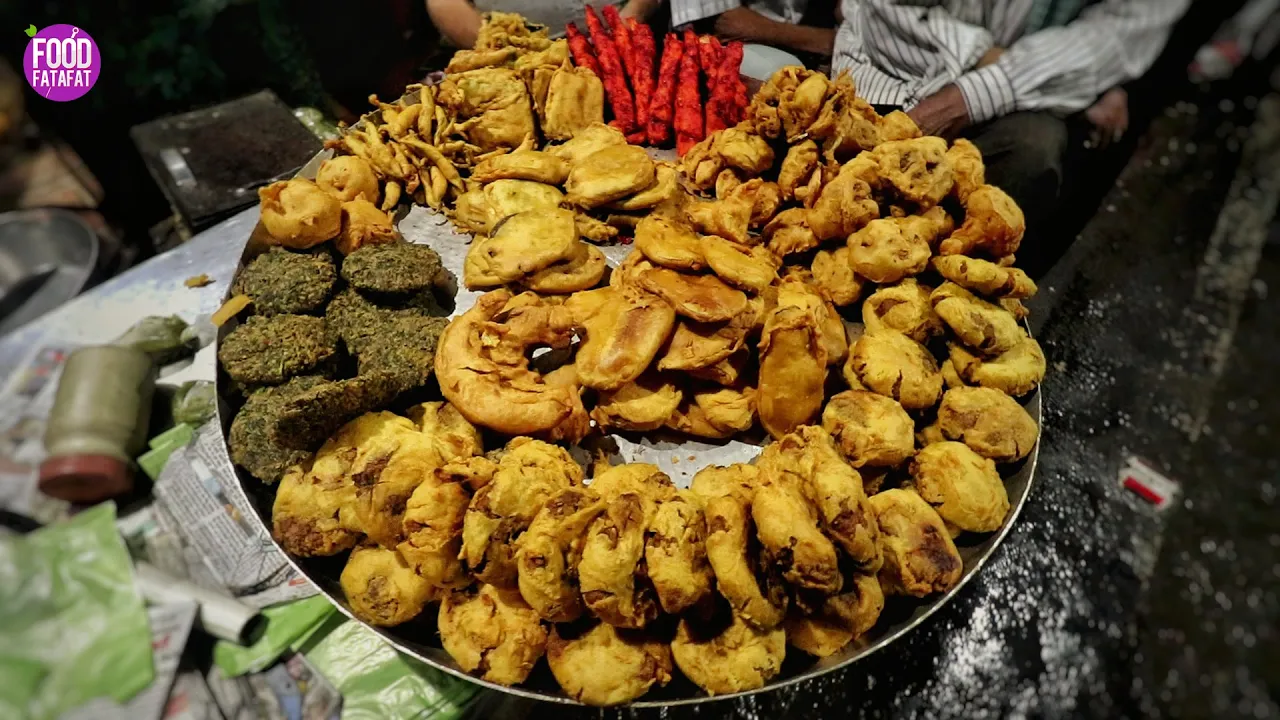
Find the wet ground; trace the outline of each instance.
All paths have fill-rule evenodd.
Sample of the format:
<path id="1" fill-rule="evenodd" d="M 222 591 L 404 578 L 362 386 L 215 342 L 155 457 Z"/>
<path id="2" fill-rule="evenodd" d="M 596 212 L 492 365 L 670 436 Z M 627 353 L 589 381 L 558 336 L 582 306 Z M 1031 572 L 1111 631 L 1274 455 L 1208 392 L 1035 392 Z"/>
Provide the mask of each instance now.
<path id="1" fill-rule="evenodd" d="M 1280 482 L 1280 376 L 1273 371 L 1280 353 L 1280 226 L 1275 220 L 1280 184 L 1280 95 L 1270 94 L 1266 77 L 1225 87 L 1196 89 L 1154 121 L 1124 173 L 1069 252 L 1042 281 L 1042 294 L 1034 301 L 1034 323 L 1051 365 L 1043 388 L 1046 413 L 1037 483 L 1019 522 L 985 569 L 951 604 L 906 638 L 849 669 L 777 693 L 658 713 L 624 712 L 624 716 L 732 718 L 901 717 L 1280 717 L 1280 665 L 1272 648 L 1280 621 L 1280 525 L 1275 508 Z M 1180 483 L 1181 495 L 1164 510 L 1155 509 L 1119 485 L 1119 468 L 1136 454 Z M 599 717 L 601 713 L 508 701 L 495 703 L 486 714 L 502 717 Z"/>

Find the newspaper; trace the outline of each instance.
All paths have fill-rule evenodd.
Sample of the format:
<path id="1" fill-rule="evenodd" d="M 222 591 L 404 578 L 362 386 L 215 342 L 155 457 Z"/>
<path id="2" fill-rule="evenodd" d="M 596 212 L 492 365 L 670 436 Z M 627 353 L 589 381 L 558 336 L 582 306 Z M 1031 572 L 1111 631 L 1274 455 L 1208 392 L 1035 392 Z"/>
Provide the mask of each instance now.
<path id="1" fill-rule="evenodd" d="M 222 715 L 226 720 L 339 720 L 342 706 L 342 695 L 299 653 L 292 653 L 264 671 L 233 678 L 227 678 L 215 664 L 204 679 Z"/>
<path id="2" fill-rule="evenodd" d="M 215 469 L 225 467 L 223 441 L 217 423 L 207 423 L 200 428 L 191 444 L 173 453 L 153 489 L 160 514 L 170 519 L 182 538 L 203 560 L 218 585 L 243 602 L 258 608 L 315 594 L 315 588 L 295 571 L 271 540 L 236 486 L 237 477 Z"/>
<path id="3" fill-rule="evenodd" d="M 186 669 L 178 674 L 166 706 L 163 720 L 223 720 L 223 714 L 199 670 Z"/>
<path id="4" fill-rule="evenodd" d="M 25 515 L 46 524 L 66 517 L 70 504 L 45 496 L 37 490 L 38 468 L 45 457 L 43 438 L 47 418 L 52 406 L 59 378 L 67 356 L 80 346 L 64 342 L 47 342 L 39 338 L 28 354 L 16 360 L 0 393 L 0 507 Z"/>

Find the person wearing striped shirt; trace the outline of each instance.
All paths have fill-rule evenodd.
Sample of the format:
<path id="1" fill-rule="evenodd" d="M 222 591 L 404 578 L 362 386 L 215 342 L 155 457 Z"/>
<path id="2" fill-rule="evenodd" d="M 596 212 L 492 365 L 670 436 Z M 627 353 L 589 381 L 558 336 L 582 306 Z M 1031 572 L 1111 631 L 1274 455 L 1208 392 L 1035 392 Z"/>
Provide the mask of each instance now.
<path id="1" fill-rule="evenodd" d="M 1058 196 L 1067 137 L 1065 117 L 1081 112 L 1094 125 L 1093 144 L 1106 144 L 1121 137 L 1128 126 L 1128 102 L 1122 85 L 1143 75 L 1159 56 L 1174 24 L 1188 8 L 1190 0 L 843 0 L 833 59 L 833 72 L 850 71 L 860 95 L 873 105 L 905 108 L 926 134 L 969 137 L 985 154 L 988 181 L 1003 188 L 1027 210 L 1029 226 L 1053 207 Z"/>
<path id="2" fill-rule="evenodd" d="M 707 30 L 722 38 L 772 46 L 823 57 L 831 56 L 836 33 L 834 28 L 812 26 L 800 24 L 811 4 L 806 0 L 671 0 L 671 25 L 677 28 L 694 22 L 707 25 Z M 830 5 L 826 16 L 830 18 Z"/>

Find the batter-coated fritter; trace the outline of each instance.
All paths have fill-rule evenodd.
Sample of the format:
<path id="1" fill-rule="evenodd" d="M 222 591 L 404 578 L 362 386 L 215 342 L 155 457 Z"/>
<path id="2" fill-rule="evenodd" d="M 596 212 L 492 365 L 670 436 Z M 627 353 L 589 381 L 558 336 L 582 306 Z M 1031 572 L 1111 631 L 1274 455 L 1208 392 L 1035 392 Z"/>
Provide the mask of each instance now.
<path id="1" fill-rule="evenodd" d="M 658 361 L 658 370 L 693 370 L 711 366 L 727 358 L 745 347 L 748 336 L 758 324 L 764 305 L 763 301 L 758 297 L 750 300 L 746 310 L 726 323 L 699 323 L 684 319 L 678 321 L 666 350 Z"/>
<path id="2" fill-rule="evenodd" d="M 1006 489 L 993 461 L 982 457 L 961 442 L 941 442 L 925 446 L 910 464 L 914 490 L 933 507 L 945 522 L 964 531 L 987 532 L 996 530 L 1002 525 L 1010 507 Z"/>
<path id="3" fill-rule="evenodd" d="M 969 140 L 962 138 L 957 138 L 947 152 L 946 156 L 954 171 L 955 179 L 953 194 L 961 203 L 965 203 L 973 192 L 985 185 L 985 166 L 980 150 Z"/>
<path id="4" fill-rule="evenodd" d="M 661 267 L 651 267 L 638 271 L 637 278 L 639 286 L 668 302 L 677 314 L 699 322 L 720 322 L 729 320 L 747 308 L 747 298 L 744 293 L 731 287 L 714 275 L 692 275 Z"/>
<path id="5" fill-rule="evenodd" d="M 705 554 L 706 523 L 699 499 L 690 490 L 681 490 L 660 504 L 649 526 L 645 554 L 648 577 L 653 584 L 663 611 L 674 616 L 695 605 L 711 593 L 714 576 Z"/>
<path id="6" fill-rule="evenodd" d="M 817 511 L 806 499 L 802 486 L 803 480 L 770 461 L 769 448 L 761 458 L 761 481 L 754 493 L 751 508 L 757 536 L 769 560 L 789 583 L 798 588 L 829 594 L 839 591 L 841 580 L 835 546 L 819 529 Z"/>
<path id="7" fill-rule="evenodd" d="M 913 276 L 925 270 L 932 251 L 930 245 L 940 229 L 938 224 L 928 218 L 920 216 L 909 216 L 904 218 L 887 218 L 874 220 L 861 229 L 849 236 L 850 259 L 855 273 L 874 282 L 883 284 L 894 283 L 906 277 Z"/>
<path id="8" fill-rule="evenodd" d="M 914 422 L 898 402 L 892 399 L 872 392 L 854 389 L 839 393 L 830 398 L 823 412 L 822 425 L 834 438 L 844 456 L 853 467 L 874 466 L 891 467 L 899 465 L 914 454 Z"/>
<path id="9" fill-rule="evenodd" d="M 790 643 L 804 652 L 819 658 L 832 655 L 844 648 L 850 641 L 864 634 L 876 624 L 884 605 L 884 596 L 876 575 L 861 573 L 847 573 L 842 591 L 825 599 L 815 614 L 807 616 L 794 612 L 789 616 L 784 626 Z"/>
<path id="10" fill-rule="evenodd" d="M 797 189 L 807 184 L 813 172 L 818 169 L 820 158 L 817 144 L 812 140 L 806 140 L 790 146 L 781 164 L 778 179 L 778 184 L 782 197 L 787 200 L 795 199 Z"/>
<path id="11" fill-rule="evenodd" d="M 864 279 L 856 274 L 853 267 L 850 249 L 846 246 L 841 246 L 833 250 L 821 250 L 815 254 L 811 266 L 814 286 L 823 297 L 838 307 L 844 307 L 857 301 L 862 294 Z"/>
<path id="12" fill-rule="evenodd" d="M 310 463 L 290 466 L 280 480 L 272 511 L 273 535 L 288 553 L 303 557 L 331 556 L 355 546 L 360 534 L 354 518 L 355 490 L 350 478 L 344 475 L 317 475 L 310 472 Z"/>
<path id="13" fill-rule="evenodd" d="M 382 210 L 369 201 L 361 197 L 343 203 L 341 207 L 341 222 L 339 234 L 333 240 L 333 245 L 343 256 L 348 255 L 360 248 L 373 245 L 402 242 L 403 238 L 398 231 L 390 214 Z"/>
<path id="14" fill-rule="evenodd" d="M 634 247 L 654 264 L 665 267 L 684 270 L 701 270 L 707 265 L 702 251 L 700 238 L 688 225 L 664 214 L 650 213 L 640 220 L 635 229 Z"/>
<path id="15" fill-rule="evenodd" d="M 331 255 L 326 251 L 294 252 L 279 247 L 270 249 L 250 262 L 238 275 L 233 286 L 232 295 L 245 294 L 253 299 L 254 313 L 261 315 L 288 314 L 305 314 L 321 309 L 331 294 L 337 279 L 337 272 Z"/>
<path id="16" fill-rule="evenodd" d="M 379 185 L 374 171 L 368 160 L 351 154 L 332 158 L 321 163 L 316 176 L 316 184 L 344 203 L 360 198 L 374 204 L 378 203 L 380 194 Z"/>
<path id="17" fill-rule="evenodd" d="M 641 147 L 629 145 L 610 145 L 593 153 L 580 161 L 572 163 L 572 168 L 565 183 L 567 201 L 582 208 L 591 209 L 628 196 L 651 186 L 656 178 L 654 163 Z"/>
<path id="18" fill-rule="evenodd" d="M 475 234 L 489 235 L 497 223 L 511 215 L 525 211 L 554 209 L 559 207 L 564 198 L 562 192 L 554 186 L 523 180 L 498 180 L 461 194 L 456 201 L 452 216 L 455 223 Z"/>
<path id="19" fill-rule="evenodd" d="M 656 502 L 642 493 L 626 492 L 608 500 L 603 513 L 594 520 L 588 528 L 578 569 L 579 581 L 584 601 L 593 614 L 608 624 L 624 628 L 642 628 L 657 617 L 659 609 L 655 592 L 647 577 L 637 574 L 644 557 L 645 533 L 656 509 Z"/>
<path id="20" fill-rule="evenodd" d="M 713 235 L 701 237 L 701 249 L 707 263 L 714 273 L 726 282 L 740 289 L 753 293 L 760 293 L 777 279 L 777 272 L 780 262 L 765 246 L 744 246 Z"/>
<path id="21" fill-rule="evenodd" d="M 914 278 L 905 278 L 895 285 L 880 287 L 863 302 L 862 319 L 868 331 L 887 329 L 901 332 L 917 342 L 923 343 L 943 331 L 943 323 L 934 311 L 930 299 L 931 288 L 921 284 Z"/>
<path id="22" fill-rule="evenodd" d="M 955 181 L 954 171 L 947 159 L 947 142 L 941 138 L 930 136 L 913 139 L 881 143 L 870 153 L 879 165 L 879 178 L 895 192 L 899 198 L 924 210 L 934 207 L 951 191 Z"/>
<path id="23" fill-rule="evenodd" d="M 1034 446 L 1039 433 L 1036 423 L 1023 407 L 1007 394 L 995 389 L 978 387 L 959 387 L 946 391 L 938 410 L 938 420 L 941 430 L 948 438 L 961 441 L 981 456 L 1000 462 L 1013 462 L 1026 457 Z"/>
<path id="24" fill-rule="evenodd" d="M 884 563 L 879 576 L 884 592 L 924 597 L 930 594 L 950 590 L 959 582 L 963 569 L 963 562 L 942 520 L 934 509 L 911 489 L 889 489 L 868 498 L 875 512 L 881 533 L 881 543 L 884 553 Z"/>
<path id="25" fill-rule="evenodd" d="M 943 380 L 935 359 L 925 347 L 900 332 L 888 330 L 866 332 L 854 344 L 851 350 L 850 363 L 861 383 L 868 389 L 896 400 L 906 409 L 922 409 L 934 406 L 942 394 Z"/>
<path id="26" fill-rule="evenodd" d="M 1017 252 L 1026 229 L 1025 218 L 1020 208 L 1005 192 L 991 185 L 984 185 L 971 193 L 965 204 L 966 215 L 964 223 L 939 245 L 939 252 L 943 255 L 971 255 L 979 253 L 994 258 L 1001 258 Z"/>
<path id="27" fill-rule="evenodd" d="M 393 626 L 401 624 L 417 616 L 431 599 L 432 587 L 415 573 L 413 569 L 397 551 L 374 545 L 364 545 L 353 550 L 341 574 L 340 583 L 353 614 L 358 618 L 374 626 Z"/>
<path id="28" fill-rule="evenodd" d="M 465 513 L 471 499 L 470 493 L 464 484 L 436 469 L 415 488 L 406 505 L 402 521 L 404 540 L 396 548 L 418 575 L 436 591 L 457 588 L 471 583 L 458 557 L 461 547 L 461 537 Z"/>
<path id="29" fill-rule="evenodd" d="M 446 595 L 440 605 L 438 624 L 442 645 L 461 669 L 489 681 L 509 686 L 524 682 L 548 646 L 547 630 L 535 611 L 526 604 L 518 592 L 482 585 Z"/>
<path id="30" fill-rule="evenodd" d="M 341 201 L 309 180 L 296 178 L 277 182 L 258 189 L 261 205 L 261 222 L 274 244 L 296 249 L 307 249 L 332 238 L 338 234 L 341 226 Z"/>
<path id="31" fill-rule="evenodd" d="M 1029 298 L 1037 292 L 1037 286 L 1024 271 L 1011 267 L 1004 267 L 990 261 L 958 255 L 943 255 L 934 257 L 931 261 L 933 268 L 946 279 L 973 291 L 988 296 L 1000 298 Z"/>
<path id="32" fill-rule="evenodd" d="M 366 246 L 353 251 L 343 260 L 342 277 L 350 285 L 360 291 L 399 294 L 424 290 L 433 286 L 442 268 L 440 256 L 428 246 L 409 242 L 398 242 Z"/>
<path id="33" fill-rule="evenodd" d="M 746 347 L 716 363 L 703 368 L 699 368 L 688 371 L 691 377 L 725 387 L 732 387 L 741 386 L 744 381 L 744 376 L 752 359 L 752 353 Z"/>
<path id="34" fill-rule="evenodd" d="M 534 518 L 528 529 L 521 537 L 516 558 L 520 593 L 541 618 L 550 622 L 570 622 L 580 617 L 584 609 L 578 579 L 578 567 L 588 527 L 605 508 L 605 503 L 594 493 L 582 488 L 569 488 L 550 498 Z"/>
<path id="35" fill-rule="evenodd" d="M 534 210 L 518 213 L 507 218 L 492 236 L 478 238 L 473 241 L 464 264 L 464 282 L 469 289 L 492 287 L 513 282 L 571 257 L 579 243 L 574 214 L 570 210 L 558 209 Z"/>
<path id="36" fill-rule="evenodd" d="M 527 277 L 522 284 L 532 291 L 545 294 L 568 294 L 594 288 L 602 279 L 607 266 L 606 258 L 600 249 L 580 242 L 572 255 L 565 260 L 554 264 Z"/>
<path id="37" fill-rule="evenodd" d="M 655 165 L 655 181 L 653 185 L 634 194 L 609 204 L 609 208 L 628 212 L 644 210 L 658 206 L 663 202 L 675 197 L 680 190 L 678 182 L 679 171 L 670 163 L 658 161 Z"/>
<path id="38" fill-rule="evenodd" d="M 596 152 L 607 147 L 618 146 L 623 146 L 627 144 L 624 134 L 615 128 L 603 123 L 595 123 L 580 131 L 569 140 L 559 145 L 550 145 L 544 150 L 565 160 L 575 167 L 583 162 Z"/>
<path id="39" fill-rule="evenodd" d="M 1035 339 L 1026 335 L 1008 351 L 991 358 L 983 358 L 958 343 L 949 343 L 950 360 L 959 376 L 967 383 L 996 389 L 1014 396 L 1022 396 L 1036 388 L 1046 373 L 1046 362 L 1043 352 Z"/>
<path id="40" fill-rule="evenodd" d="M 223 368 L 232 379 L 243 386 L 278 385 L 295 376 L 319 369 L 336 354 L 336 348 L 323 319 L 309 316 L 281 314 L 270 316 L 252 316 L 225 337 L 218 351 L 218 358 Z"/>
<path id="41" fill-rule="evenodd" d="M 763 235 L 769 249 L 776 255 L 780 257 L 807 251 L 817 247 L 821 241 L 816 235 L 809 224 L 811 216 L 809 208 L 788 208 L 780 212 L 764 228 Z"/>
<path id="42" fill-rule="evenodd" d="M 463 530 L 462 559 L 468 570 L 483 582 L 506 588 L 515 587 L 517 582 L 516 552 L 519 538 L 548 499 L 563 490 L 582 485 L 583 470 L 562 447 L 525 437 L 517 437 L 510 441 L 496 464 L 483 458 L 474 458 L 469 462 L 491 467 L 491 480 L 477 491 L 466 513 Z"/>
<path id="43" fill-rule="evenodd" d="M 849 236 L 879 217 L 879 206 L 872 194 L 873 188 L 869 181 L 875 178 L 875 165 L 869 165 L 863 158 L 855 158 L 841 167 L 834 177 L 823 187 L 814 201 L 807 217 L 808 226 L 819 241 Z"/>
<path id="44" fill-rule="evenodd" d="M 675 412 L 683 397 L 682 391 L 668 380 L 655 375 L 641 377 L 613 392 L 602 392 L 590 416 L 601 428 L 643 432 L 661 428 Z"/>
<path id="45" fill-rule="evenodd" d="M 712 695 L 745 691 L 760 688 L 780 671 L 786 649 L 786 633 L 781 627 L 765 630 L 756 629 L 735 613 L 726 612 L 713 623 L 692 622 L 688 617 L 682 620 L 671 648 L 676 664 L 686 676 L 705 691 Z"/>
<path id="46" fill-rule="evenodd" d="M 935 289 L 931 295 L 931 301 L 937 314 L 964 344 L 987 356 L 995 356 L 1010 350 L 1021 341 L 1026 335 L 1016 318 L 1004 308 L 980 298 L 955 283 L 947 282 Z"/>
<path id="47" fill-rule="evenodd" d="M 749 429 L 755 421 L 758 393 L 754 388 L 735 386 L 733 387 L 703 388 L 686 391 L 684 399 L 666 423 L 667 427 L 697 437 L 712 439 L 724 439 Z"/>
<path id="48" fill-rule="evenodd" d="M 659 298 L 630 287 L 609 287 L 573 294 L 564 306 L 572 314 L 575 323 L 585 331 L 586 336 L 580 345 L 575 360 L 578 376 L 583 385 L 605 391 L 614 391 L 637 379 L 650 364 L 670 335 L 675 322 L 675 314 L 671 306 Z"/>
<path id="49" fill-rule="evenodd" d="M 571 698 L 587 705 L 598 706 L 620 705 L 640 697 L 654 685 L 664 685 L 671 680 L 672 660 L 669 646 L 640 631 L 618 629 L 606 623 L 599 623 L 587 629 L 563 625 L 555 626 L 547 643 L 547 659 L 551 670 L 562 690 Z"/>
<path id="50" fill-rule="evenodd" d="M 685 212 L 688 219 L 696 229 L 705 234 L 719 236 L 745 245 L 750 241 L 749 232 L 754 210 L 754 200 L 750 197 L 729 192 L 723 199 L 712 201 L 693 201 L 685 204 Z"/>
<path id="51" fill-rule="evenodd" d="M 828 353 L 822 341 L 820 322 L 812 308 L 795 305 L 783 305 L 780 301 L 778 306 L 767 315 L 760 342 L 760 358 L 758 407 L 762 424 L 773 437 L 779 437 L 812 420 L 820 413 L 827 371 Z"/>
<path id="52" fill-rule="evenodd" d="M 534 150 L 518 150 L 513 152 L 495 156 L 480 162 L 471 170 L 470 179 L 480 183 L 486 183 L 502 179 L 513 179 L 533 181 L 558 186 L 566 181 L 571 167 L 567 161 L 550 153 Z"/>

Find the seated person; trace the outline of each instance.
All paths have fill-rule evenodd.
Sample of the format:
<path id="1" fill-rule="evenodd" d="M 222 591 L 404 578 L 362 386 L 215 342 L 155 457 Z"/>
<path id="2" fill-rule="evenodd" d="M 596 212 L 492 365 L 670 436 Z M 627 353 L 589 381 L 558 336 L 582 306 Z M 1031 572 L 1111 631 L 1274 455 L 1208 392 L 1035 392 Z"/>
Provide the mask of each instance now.
<path id="1" fill-rule="evenodd" d="M 998 0 L 843 0 L 843 20 L 836 37 L 833 72 L 849 69 L 860 95 L 873 105 L 904 107 L 926 134 L 969 137 L 985 155 L 988 182 L 1005 190 L 1023 207 L 1030 228 L 1038 225 L 1057 205 L 1068 133 L 1063 118 L 1082 111 L 1094 127 L 1094 145 L 1119 139 L 1128 127 L 1128 102 L 1121 85 L 1142 76 L 1159 56 L 1174 23 L 1186 10 L 1191 0 L 1025 0 L 1017 3 Z"/>
<path id="2" fill-rule="evenodd" d="M 671 0 L 671 20 L 673 26 L 678 27 L 695 22 L 708 25 L 706 31 L 727 40 L 740 40 L 746 43 L 764 44 L 792 51 L 827 57 L 831 56 L 836 34 L 834 28 L 814 27 L 800 24 L 810 6 L 809 0 L 754 0 L 748 4 L 737 0 Z"/>
<path id="3" fill-rule="evenodd" d="M 468 49 L 474 46 L 481 23 L 481 14 L 490 11 L 518 13 L 531 22 L 547 26 L 551 37 L 564 36 L 566 23 L 574 22 L 585 32 L 585 6 L 588 0 L 525 0 L 521 2 L 498 0 L 426 0 L 426 7 L 431 21 L 445 38 L 460 49 Z M 630 0 L 619 10 L 622 17 L 635 17 L 643 22 L 659 5 L 661 0 Z"/>

